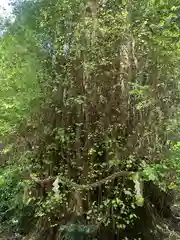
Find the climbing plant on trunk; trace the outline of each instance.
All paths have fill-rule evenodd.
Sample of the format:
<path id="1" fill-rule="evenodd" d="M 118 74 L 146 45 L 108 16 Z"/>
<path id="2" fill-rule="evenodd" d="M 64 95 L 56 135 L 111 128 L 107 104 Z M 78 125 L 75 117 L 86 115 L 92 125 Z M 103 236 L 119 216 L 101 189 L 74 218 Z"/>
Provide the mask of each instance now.
<path id="1" fill-rule="evenodd" d="M 8 138 L 10 143 L 13 139 L 18 159 L 15 163 L 21 170 L 22 174 L 27 181 L 25 185 L 24 204 L 31 204 L 35 206 L 37 225 L 37 232 L 48 227 L 54 229 L 52 239 L 58 236 L 57 229 L 68 229 L 63 225 L 78 223 L 91 228 L 82 228 L 90 234 L 92 225 L 96 227 L 91 231 L 98 233 L 102 237 L 106 228 L 112 237 L 119 236 L 126 236 L 124 229 L 132 227 L 137 222 L 138 210 L 144 203 L 143 182 L 148 174 L 149 180 L 155 180 L 151 170 L 143 171 L 151 164 L 163 164 L 164 153 L 167 148 L 167 134 L 169 121 L 172 117 L 178 103 L 179 51 L 178 32 L 173 28 L 178 28 L 178 24 L 168 20 L 173 14 L 177 16 L 178 2 L 144 1 L 100 1 L 42 0 L 22 3 L 15 8 L 17 18 L 2 41 L 10 42 L 9 35 L 16 42 L 16 80 L 20 94 L 14 94 L 14 109 L 21 109 L 15 112 L 15 123 L 11 120 L 12 110 L 2 105 L 1 111 L 6 113 L 10 119 L 4 123 L 3 128 L 8 124 L 13 125 L 14 130 Z M 33 85 L 27 74 L 27 68 L 22 68 L 26 62 L 31 64 L 29 74 L 35 85 Z M 1 73 L 4 79 L 8 76 L 12 69 L 8 68 Z M 17 50 L 17 42 L 21 39 L 25 47 Z M 9 89 L 14 89 L 13 81 L 6 83 Z M 8 55 L 4 66 L 13 61 Z M 21 30 L 14 35 L 14 31 L 20 26 Z M 18 76 L 22 76 L 22 80 L 17 82 Z M 0 89 L 5 94 L 5 86 Z M 19 136 L 16 142 L 14 136 Z"/>

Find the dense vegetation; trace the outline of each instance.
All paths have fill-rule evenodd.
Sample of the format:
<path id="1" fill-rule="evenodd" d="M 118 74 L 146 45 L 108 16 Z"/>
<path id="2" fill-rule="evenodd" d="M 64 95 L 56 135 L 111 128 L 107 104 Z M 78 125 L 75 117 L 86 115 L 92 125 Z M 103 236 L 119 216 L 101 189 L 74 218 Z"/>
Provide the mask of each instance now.
<path id="1" fill-rule="evenodd" d="M 180 239 L 175 224 L 176 219 L 172 207 L 175 201 L 177 209 L 180 181 L 180 165 L 179 122 L 180 32 L 180 8 L 178 0 L 88 0 L 29 0 L 14 2 L 14 21 L 5 21 L 2 26 L 3 34 L 0 40 L 0 118 L 1 157 L 0 180 L 0 223 L 2 234 L 18 234 L 26 239 L 103 239 L 150 239 Z"/>

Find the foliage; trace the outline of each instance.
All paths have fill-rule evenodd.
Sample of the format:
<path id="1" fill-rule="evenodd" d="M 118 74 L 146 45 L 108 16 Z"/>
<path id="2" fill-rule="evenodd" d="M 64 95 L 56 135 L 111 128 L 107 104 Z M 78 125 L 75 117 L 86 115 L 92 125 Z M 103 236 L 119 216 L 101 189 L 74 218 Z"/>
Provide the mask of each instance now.
<path id="1" fill-rule="evenodd" d="M 143 194 L 143 188 L 146 182 L 153 182 L 165 190 L 179 184 L 178 176 L 176 183 L 173 177 L 178 172 L 179 144 L 169 149 L 169 134 L 179 103 L 179 39 L 178 22 L 173 20 L 178 18 L 179 9 L 177 0 L 171 1 L 122 1 L 42 0 L 17 2 L 14 9 L 15 21 L 9 25 L 0 42 L 0 77 L 1 81 L 0 90 L 0 121 L 2 141 L 6 144 L 12 144 L 12 148 L 6 157 L 5 168 L 2 168 L 2 176 L 7 173 L 10 180 L 2 188 L 2 213 L 9 209 L 13 199 L 17 197 L 15 210 L 8 219 L 12 227 L 21 232 L 18 224 L 13 225 L 13 216 L 18 216 L 17 222 L 22 221 L 26 207 L 33 208 L 29 217 L 25 214 L 26 219 L 34 219 L 36 227 L 34 231 L 42 236 L 47 229 L 54 230 L 52 240 L 57 238 L 59 228 L 67 233 L 71 227 L 91 233 L 88 226 L 96 226 L 92 234 L 101 239 L 107 230 L 110 239 L 127 236 L 126 230 L 134 227 L 139 217 L 139 207 L 143 211 L 146 201 Z M 163 173 L 171 167 L 173 175 Z M 15 181 L 13 168 L 18 169 Z"/>
<path id="2" fill-rule="evenodd" d="M 30 217 L 32 222 L 33 219 L 32 217 L 33 215 L 33 206 L 27 205 L 23 203 L 22 198 L 24 185 L 21 179 L 21 174 L 19 170 L 20 169 L 15 169 L 11 167 L 10 168 L 6 168 L 1 170 L 0 183 L 0 199 L 1 203 L 0 208 L 1 220 L 1 231 L 5 231 L 25 233 L 27 232 L 29 227 L 31 228 L 33 223 L 29 221 Z"/>

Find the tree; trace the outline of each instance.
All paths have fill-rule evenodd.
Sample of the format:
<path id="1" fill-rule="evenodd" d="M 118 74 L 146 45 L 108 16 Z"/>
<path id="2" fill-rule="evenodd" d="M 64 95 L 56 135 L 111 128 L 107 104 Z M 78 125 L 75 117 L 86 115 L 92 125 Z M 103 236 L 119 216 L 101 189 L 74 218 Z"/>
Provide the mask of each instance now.
<path id="1" fill-rule="evenodd" d="M 136 237 L 142 237 L 152 239 L 151 228 L 156 228 L 156 223 L 151 219 L 152 212 L 147 211 L 156 192 L 152 180 L 156 185 L 160 178 L 164 186 L 171 185 L 174 179 L 164 177 L 162 169 L 168 165 L 166 155 L 169 146 L 167 137 L 169 123 L 178 106 L 179 51 L 178 28 L 177 22 L 167 22 L 172 14 L 176 14 L 178 1 L 160 1 L 100 1 L 42 0 L 22 2 L 15 7 L 16 19 L 1 40 L 1 53 L 4 59 L 1 65 L 1 78 L 9 81 L 4 81 L 0 88 L 2 93 L 3 100 L 1 105 L 3 138 L 8 142 L 13 144 L 13 160 L 7 163 L 19 168 L 19 175 L 29 180 L 24 186 L 26 203 L 34 206 L 36 224 L 35 235 L 42 234 L 46 228 L 51 230 L 45 233 L 53 239 L 58 238 L 59 232 L 71 232 L 75 224 L 77 231 L 88 233 L 90 238 L 92 232 L 101 239 L 105 239 L 104 234 L 113 239 L 118 236 L 128 238 L 126 229 Z M 137 220 L 142 213 L 149 215 L 149 220 L 140 235 L 134 231 L 136 224 L 143 224 L 143 219 Z M 152 210 L 160 215 L 157 205 Z M 163 192 L 158 195 L 164 200 Z M 13 51 L 15 60 L 11 57 Z M 147 188 L 151 189 L 150 196 Z M 176 164 L 175 171 L 179 168 Z"/>

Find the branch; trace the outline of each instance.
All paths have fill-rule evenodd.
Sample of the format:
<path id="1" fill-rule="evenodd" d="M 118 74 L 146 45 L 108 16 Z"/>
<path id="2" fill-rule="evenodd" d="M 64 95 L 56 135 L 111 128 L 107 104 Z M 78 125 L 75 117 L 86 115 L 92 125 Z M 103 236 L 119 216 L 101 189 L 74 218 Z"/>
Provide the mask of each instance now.
<path id="1" fill-rule="evenodd" d="M 135 172 L 121 171 L 119 172 L 113 173 L 113 174 L 101 180 L 90 184 L 82 185 L 75 183 L 74 183 L 69 180 L 67 182 L 67 179 L 63 179 L 64 181 L 64 182 L 68 183 L 69 186 L 74 187 L 77 189 L 82 190 L 88 190 L 93 189 L 97 187 L 99 187 L 109 181 L 111 181 L 115 179 L 115 178 L 122 177 L 128 177 L 133 175 L 134 173 Z M 37 183 L 41 184 L 45 184 L 55 180 L 58 177 L 49 177 L 45 179 L 42 180 L 37 178 L 34 176 L 30 175 L 30 179 L 36 182 Z"/>
<path id="2" fill-rule="evenodd" d="M 85 185 L 80 188 L 84 187 L 82 188 L 86 189 L 92 189 L 98 187 L 99 187 L 109 181 L 111 181 L 115 179 L 115 178 L 122 177 L 128 177 L 134 174 L 134 172 L 122 171 L 120 172 L 113 173 L 112 175 L 111 175 L 97 182 L 92 183 L 89 185 Z"/>
<path id="3" fill-rule="evenodd" d="M 30 180 L 32 180 L 37 183 L 42 185 L 50 182 L 55 180 L 57 178 L 55 177 L 49 177 L 45 179 L 39 179 L 36 177 L 30 174 Z"/>

